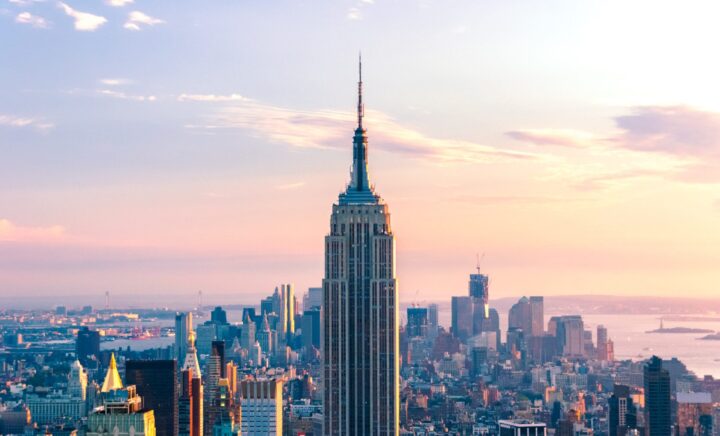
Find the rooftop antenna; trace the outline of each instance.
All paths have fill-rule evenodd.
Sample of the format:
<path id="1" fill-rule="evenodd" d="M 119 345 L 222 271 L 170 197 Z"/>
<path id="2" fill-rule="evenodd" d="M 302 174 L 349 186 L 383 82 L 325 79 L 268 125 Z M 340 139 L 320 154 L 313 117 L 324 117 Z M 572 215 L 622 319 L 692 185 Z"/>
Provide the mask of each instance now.
<path id="1" fill-rule="evenodd" d="M 478 252 L 476 255 L 477 262 L 476 265 L 477 273 L 480 274 L 481 268 L 481 262 L 484 258 L 485 257 L 485 253 L 482 253 L 482 257 Z"/>
<path id="2" fill-rule="evenodd" d="M 364 116 L 364 106 L 362 100 L 362 61 L 361 52 L 359 52 L 359 61 L 358 66 L 359 68 L 358 72 L 359 76 L 358 87 L 358 105 L 357 109 L 358 123 L 358 128 L 362 129 L 362 120 Z"/>

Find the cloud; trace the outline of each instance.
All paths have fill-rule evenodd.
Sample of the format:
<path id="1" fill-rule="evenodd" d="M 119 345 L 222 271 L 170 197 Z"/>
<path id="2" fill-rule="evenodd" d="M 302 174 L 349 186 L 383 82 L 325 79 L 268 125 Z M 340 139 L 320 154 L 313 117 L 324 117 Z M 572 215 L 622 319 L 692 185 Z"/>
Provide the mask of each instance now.
<path id="1" fill-rule="evenodd" d="M 127 79 L 117 78 L 107 78 L 103 79 L 100 79 L 99 82 L 107 86 L 118 86 L 125 85 L 131 83 L 131 81 Z"/>
<path id="2" fill-rule="evenodd" d="M 105 3 L 110 6 L 115 7 L 123 7 L 127 5 L 135 3 L 134 2 L 134 0 L 105 0 Z"/>
<path id="3" fill-rule="evenodd" d="M 54 127 L 54 124 L 39 119 L 33 118 L 21 117 L 10 115 L 6 115 L 0 114 L 0 126 L 19 127 L 34 127 L 41 130 L 45 130 Z"/>
<path id="4" fill-rule="evenodd" d="M 74 9 L 63 2 L 59 2 L 58 6 L 63 9 L 66 14 L 74 19 L 74 29 L 80 31 L 94 31 L 106 23 L 107 19 L 104 17 L 85 12 L 81 12 Z"/>
<path id="5" fill-rule="evenodd" d="M 350 20 L 358 20 L 362 19 L 362 15 L 360 9 L 356 7 L 353 7 L 348 10 L 347 17 Z"/>
<path id="6" fill-rule="evenodd" d="M 0 243 L 5 242 L 50 242 L 64 239 L 66 235 L 64 227 L 57 225 L 46 227 L 29 227 L 19 226 L 8 220 L 0 218 Z"/>
<path id="7" fill-rule="evenodd" d="M 252 101 L 238 101 L 233 105 L 224 107 L 208 118 L 208 122 L 201 125 L 189 125 L 185 127 L 199 129 L 242 129 L 269 140 L 301 148 L 347 148 L 350 134 L 354 128 L 356 117 L 355 113 L 332 110 L 300 110 L 264 104 Z M 401 124 L 389 116 L 377 111 L 368 111 L 365 126 L 369 128 L 370 146 L 389 152 L 404 154 L 409 156 L 429 159 L 436 163 L 463 162 L 481 163 L 501 160 L 536 159 L 538 155 L 514 150 L 487 146 L 464 140 L 433 137 Z"/>
<path id="8" fill-rule="evenodd" d="M 720 113 L 705 111 L 686 106 L 642 106 L 630 108 L 629 113 L 614 117 L 617 131 L 611 135 L 603 136 L 572 129 L 528 129 L 506 132 L 507 137 L 541 146 L 565 147 L 568 153 L 576 153 L 563 169 L 556 171 L 579 181 L 577 186 L 586 189 L 592 189 L 625 183 L 641 178 L 664 178 L 689 183 L 720 183 Z"/>
<path id="9" fill-rule="evenodd" d="M 220 95 L 210 94 L 182 94 L 176 99 L 179 101 L 186 101 L 209 102 L 219 102 L 242 101 L 249 101 L 251 100 L 239 94 Z"/>
<path id="10" fill-rule="evenodd" d="M 720 157 L 720 113 L 704 111 L 685 106 L 647 106 L 634 108 L 632 114 L 615 117 L 615 122 L 621 133 L 614 141 L 618 146 L 640 151 L 659 152 L 687 156 L 705 156 Z"/>
<path id="11" fill-rule="evenodd" d="M 45 1 L 46 0 L 8 0 L 9 3 L 20 6 L 29 6 L 34 4 L 35 3 L 41 3 Z"/>
<path id="12" fill-rule="evenodd" d="M 306 182 L 294 182 L 296 183 L 292 183 L 284 184 L 276 186 L 276 189 L 281 190 L 295 190 L 305 186 Z"/>
<path id="13" fill-rule="evenodd" d="M 123 92 L 107 89 L 101 89 L 96 92 L 101 95 L 119 99 L 127 100 L 140 101 L 147 101 L 152 102 L 157 100 L 156 96 L 152 95 L 147 96 L 139 95 L 133 95 L 127 94 Z"/>
<path id="14" fill-rule="evenodd" d="M 519 141 L 542 146 L 577 147 L 587 147 L 595 145 L 601 139 L 590 133 L 582 131 L 567 129 L 526 129 L 522 130 L 509 131 L 504 133 L 509 137 Z"/>
<path id="15" fill-rule="evenodd" d="M 44 18 L 34 15 L 29 12 L 21 12 L 16 16 L 15 20 L 17 23 L 30 25 L 35 28 L 45 29 L 49 27 L 49 22 L 44 19 Z"/>
<path id="16" fill-rule="evenodd" d="M 133 11 L 129 13 L 127 22 L 124 24 L 124 28 L 135 31 L 140 31 L 142 26 L 152 26 L 164 23 L 164 20 L 159 19 L 151 17 L 142 12 L 138 11 Z"/>

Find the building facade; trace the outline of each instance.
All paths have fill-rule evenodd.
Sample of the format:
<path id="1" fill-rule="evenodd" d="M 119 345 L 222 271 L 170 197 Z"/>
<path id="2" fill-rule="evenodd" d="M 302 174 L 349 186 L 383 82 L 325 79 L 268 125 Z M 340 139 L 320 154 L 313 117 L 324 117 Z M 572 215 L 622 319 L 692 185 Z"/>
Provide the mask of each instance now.
<path id="1" fill-rule="evenodd" d="M 282 381 L 277 379 L 269 380 L 243 380 L 239 385 L 240 407 L 242 434 L 246 436 L 267 436 L 283 434 L 283 403 L 282 399 L 283 385 Z"/>
<path id="2" fill-rule="evenodd" d="M 375 193 L 368 176 L 367 139 L 366 131 L 363 127 L 362 79 L 358 85 L 358 123 L 353 140 L 353 164 L 350 183 L 333 206 L 329 233 L 325 239 L 325 277 L 323 281 L 323 336 L 322 340 L 324 403 L 324 434 L 393 435 L 399 433 L 399 347 L 397 282 L 395 276 L 395 243 L 390 224 L 390 216 L 387 204 Z"/>
<path id="3" fill-rule="evenodd" d="M 143 398 L 143 407 L 154 410 L 156 432 L 158 436 L 170 436 L 178 434 L 178 399 L 177 364 L 176 360 L 131 360 L 126 362 L 125 376 L 127 384 L 135 385 L 139 396 Z"/>

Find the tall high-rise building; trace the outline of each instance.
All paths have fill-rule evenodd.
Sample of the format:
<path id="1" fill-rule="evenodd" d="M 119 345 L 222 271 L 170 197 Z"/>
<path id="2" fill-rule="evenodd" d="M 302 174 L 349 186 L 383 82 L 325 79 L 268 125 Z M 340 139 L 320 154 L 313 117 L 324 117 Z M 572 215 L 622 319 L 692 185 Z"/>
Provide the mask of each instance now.
<path id="1" fill-rule="evenodd" d="M 275 351 L 277 345 L 276 340 L 277 336 L 275 331 L 271 330 L 268 319 L 267 314 L 263 315 L 263 320 L 262 325 L 256 336 L 259 343 L 262 349 L 266 354 L 266 355 L 271 356 Z"/>
<path id="2" fill-rule="evenodd" d="M 597 359 L 603 361 L 612 360 L 609 357 L 609 347 L 607 333 L 607 329 L 602 325 L 598 325 L 596 330 L 597 354 Z"/>
<path id="3" fill-rule="evenodd" d="M 125 373 L 126 383 L 136 386 L 137 392 L 143 399 L 143 408 L 154 410 L 156 432 L 157 436 L 170 436 L 178 434 L 178 403 L 177 362 L 173 360 L 131 360 L 126 362 Z"/>
<path id="4" fill-rule="evenodd" d="M 489 278 L 487 275 L 479 273 L 479 265 L 478 267 L 478 274 L 470 274 L 469 287 L 469 296 L 480 301 L 475 304 L 478 304 L 478 310 L 482 317 L 487 318 L 489 315 Z"/>
<path id="5" fill-rule="evenodd" d="M 584 324 L 580 315 L 569 315 L 567 316 L 554 317 L 550 324 L 554 326 L 556 336 L 561 354 L 568 357 L 581 357 L 585 355 Z"/>
<path id="6" fill-rule="evenodd" d="M 636 416 L 636 409 L 631 395 L 629 386 L 614 384 L 613 394 L 608 401 L 609 411 L 608 423 L 610 436 L 625 436 L 628 430 L 636 428 L 637 423 Z"/>
<path id="7" fill-rule="evenodd" d="M 432 303 L 428 305 L 428 318 L 429 326 L 432 328 L 438 327 L 439 323 L 439 318 L 438 316 L 439 308 L 438 304 L 434 303 Z"/>
<path id="8" fill-rule="evenodd" d="M 518 302 L 511 306 L 508 316 L 508 328 L 511 329 L 522 330 L 525 336 L 531 336 L 532 328 L 532 317 L 530 300 L 526 297 L 521 297 Z"/>
<path id="9" fill-rule="evenodd" d="M 193 329 L 192 312 L 182 313 L 178 312 L 175 317 L 175 345 L 176 359 L 180 365 L 184 361 L 187 351 L 188 335 Z"/>
<path id="10" fill-rule="evenodd" d="M 288 335 L 292 335 L 295 331 L 295 303 L 296 301 L 294 293 L 294 285 L 290 284 L 282 284 L 280 293 L 282 304 L 281 309 L 279 313 L 282 326 L 278 328 L 278 331 L 282 333 L 281 339 L 285 339 Z"/>
<path id="11" fill-rule="evenodd" d="M 663 360 L 656 356 L 652 356 L 645 365 L 643 374 L 644 378 L 645 414 L 645 425 L 647 436 L 670 436 L 672 432 L 670 380 L 669 371 L 663 368 Z"/>
<path id="12" fill-rule="evenodd" d="M 376 194 L 368 176 L 368 144 L 366 131 L 363 127 L 362 77 L 358 83 L 358 123 L 353 140 L 353 163 L 350 182 L 332 209 L 329 234 L 325 237 L 325 277 L 323 281 L 323 380 L 324 434 L 393 435 L 399 433 L 399 337 L 398 326 L 397 283 L 395 276 L 395 247 L 388 206 L 380 196 Z"/>
<path id="13" fill-rule="evenodd" d="M 87 371 L 84 369 L 79 360 L 76 360 L 71 366 L 68 376 L 67 394 L 71 397 L 86 400 L 88 380 Z"/>
<path id="14" fill-rule="evenodd" d="M 215 307 L 211 313 L 211 322 L 217 324 L 222 324 L 220 325 L 228 324 L 226 311 L 221 308 L 223 307 L 218 306 L 216 307 Z"/>
<path id="15" fill-rule="evenodd" d="M 531 330 L 529 333 L 530 336 L 538 337 L 543 336 L 544 332 L 544 298 L 541 296 L 531 296 L 529 299 L 531 310 Z"/>
<path id="16" fill-rule="evenodd" d="M 306 294 L 303 299 L 303 310 L 306 311 L 316 307 L 319 308 L 322 306 L 322 287 L 311 287 Z"/>
<path id="17" fill-rule="evenodd" d="M 78 331 L 76 345 L 76 351 L 77 357 L 83 365 L 87 365 L 88 360 L 99 355 L 100 347 L 100 336 L 98 331 L 91 330 L 87 327 L 84 327 Z"/>
<path id="18" fill-rule="evenodd" d="M 453 296 L 451 299 L 451 331 L 454 336 L 462 341 L 466 340 L 473 335 L 473 310 L 472 297 L 467 296 Z"/>
<path id="19" fill-rule="evenodd" d="M 428 309 L 423 307 L 407 307 L 407 322 L 406 333 L 408 338 L 419 337 L 426 337 L 428 332 L 428 327 L 429 323 L 428 316 Z"/>
<path id="20" fill-rule="evenodd" d="M 283 435 L 283 402 L 282 398 L 283 388 L 282 380 L 278 379 L 270 380 L 243 380 L 239 386 L 239 394 L 241 405 L 241 420 L 242 434 L 250 436 Z M 328 434 L 339 434 L 337 433 L 324 433 Z"/>
<path id="21" fill-rule="evenodd" d="M 180 388 L 180 396 L 178 402 L 178 436 L 189 436 L 193 435 L 193 387 L 192 382 L 193 378 L 193 374 L 192 370 L 182 369 L 180 379 L 181 379 Z"/>
<path id="22" fill-rule="evenodd" d="M 183 406 L 187 405 L 189 410 L 182 410 L 190 416 L 181 416 L 182 422 L 189 422 L 189 436 L 203 436 L 203 401 L 204 403 L 203 392 L 202 378 L 200 367 L 197 356 L 197 351 L 195 347 L 195 334 L 191 331 L 188 338 L 187 352 L 183 367 L 183 397 L 189 398 L 187 403 L 183 402 Z M 186 396 L 186 388 L 188 392 Z"/>
<path id="23" fill-rule="evenodd" d="M 315 351 L 320 349 L 320 342 L 321 312 L 319 307 L 315 306 L 316 307 L 304 311 L 302 318 L 302 331 L 303 345 L 305 348 L 307 357 L 311 356 Z"/>
<path id="24" fill-rule="evenodd" d="M 251 318 L 250 314 L 246 313 L 243 318 L 243 323 L 240 328 L 240 346 L 247 350 L 253 345 L 256 339 L 256 324 L 252 318 Z M 267 316 L 267 312 L 263 312 L 263 316 Z"/>
<path id="25" fill-rule="evenodd" d="M 213 341 L 211 345 L 211 353 L 206 363 L 204 394 L 204 431 L 207 436 L 212 435 L 214 423 L 218 413 L 217 405 L 215 402 L 219 381 L 223 377 L 225 369 L 225 343 L 222 341 Z"/>

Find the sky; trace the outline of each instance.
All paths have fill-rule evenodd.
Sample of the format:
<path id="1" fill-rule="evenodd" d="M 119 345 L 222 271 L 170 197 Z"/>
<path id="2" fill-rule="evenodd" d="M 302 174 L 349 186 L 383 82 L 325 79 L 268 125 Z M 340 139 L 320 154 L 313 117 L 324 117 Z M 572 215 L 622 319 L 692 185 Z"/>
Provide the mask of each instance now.
<path id="1" fill-rule="evenodd" d="M 720 294 L 720 61 L 716 55 L 718 2 L 613 1 L 341 0 L 336 1 L 0 0 L 0 297 L 56 300 L 73 296 L 100 302 L 106 290 L 119 299 L 170 305 L 202 291 L 210 301 L 252 302 L 285 281 L 295 283 L 299 293 L 322 282 L 323 238 L 328 231 L 331 206 L 348 182 L 357 87 L 357 56 L 362 50 L 371 179 L 390 207 L 397 244 L 397 274 L 402 302 L 441 300 L 465 293 L 479 253 L 482 272 L 491 275 L 491 298 L 526 295 L 594 294 L 713 297 Z"/>

